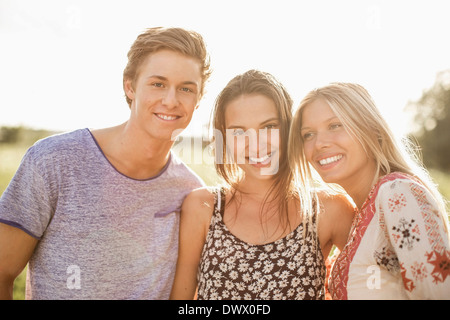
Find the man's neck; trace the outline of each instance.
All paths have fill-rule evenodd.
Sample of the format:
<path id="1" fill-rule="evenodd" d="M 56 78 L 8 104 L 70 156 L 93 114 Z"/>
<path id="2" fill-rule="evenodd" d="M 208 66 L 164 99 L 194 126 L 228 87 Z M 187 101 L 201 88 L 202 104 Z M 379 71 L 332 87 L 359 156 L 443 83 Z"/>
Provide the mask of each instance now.
<path id="1" fill-rule="evenodd" d="M 134 179 L 148 179 L 157 175 L 165 167 L 170 156 L 170 150 L 174 141 L 164 141 L 151 139 L 143 134 L 136 134 L 125 124 L 114 127 L 97 130 L 93 130 L 93 134 L 103 152 L 115 169 L 127 176 Z"/>

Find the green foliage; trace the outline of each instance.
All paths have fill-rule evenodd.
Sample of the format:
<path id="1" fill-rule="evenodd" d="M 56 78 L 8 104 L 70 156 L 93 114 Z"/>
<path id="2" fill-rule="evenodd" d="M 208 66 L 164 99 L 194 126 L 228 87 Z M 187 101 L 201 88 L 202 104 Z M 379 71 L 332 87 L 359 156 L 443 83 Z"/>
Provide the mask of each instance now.
<path id="1" fill-rule="evenodd" d="M 22 272 L 16 279 L 14 283 L 13 300 L 24 300 L 25 298 L 25 294 L 26 280 L 27 266 Z"/>
<path id="2" fill-rule="evenodd" d="M 435 168 L 446 172 L 450 172 L 450 70 L 446 70 L 438 74 L 435 82 L 432 88 L 424 92 L 420 100 L 407 107 L 414 110 L 415 116 L 415 122 L 418 127 L 414 133 L 422 149 L 422 154 L 425 155 L 423 160 L 426 166 L 430 168 Z"/>
<path id="3" fill-rule="evenodd" d="M 19 140 L 21 128 L 19 127 L 1 127 L 0 130 L 0 142 L 3 143 L 17 143 Z"/>
<path id="4" fill-rule="evenodd" d="M 441 171 L 435 169 L 431 169 L 429 172 L 434 181 L 437 185 L 440 192 L 444 197 L 447 205 L 447 213 L 450 213 L 448 210 L 450 209 L 450 173 Z"/>
<path id="5" fill-rule="evenodd" d="M 0 144 L 15 144 L 26 145 L 30 146 L 31 145 L 38 140 L 48 136 L 52 134 L 57 133 L 56 132 L 45 130 L 39 130 L 28 128 L 22 126 L 16 127 L 11 127 L 5 126 L 0 128 Z"/>
<path id="6" fill-rule="evenodd" d="M 0 144 L 0 195 L 4 191 L 12 178 L 20 163 L 28 147 L 15 144 Z"/>

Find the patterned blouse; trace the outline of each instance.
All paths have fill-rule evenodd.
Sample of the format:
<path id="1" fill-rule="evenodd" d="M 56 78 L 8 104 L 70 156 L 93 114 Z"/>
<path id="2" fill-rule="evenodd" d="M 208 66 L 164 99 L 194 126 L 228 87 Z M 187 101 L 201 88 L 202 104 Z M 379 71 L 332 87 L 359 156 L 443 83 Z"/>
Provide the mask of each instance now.
<path id="1" fill-rule="evenodd" d="M 450 299 L 450 255 L 449 236 L 428 190 L 416 179 L 406 174 L 395 172 L 384 177 L 373 187 L 366 202 L 356 216 L 349 236 L 349 240 L 336 260 L 331 272 L 328 288 L 333 299 Z"/>
<path id="2" fill-rule="evenodd" d="M 248 244 L 235 236 L 229 231 L 223 221 L 223 215 L 225 203 L 225 195 L 222 189 L 216 195 L 214 210 L 206 240 L 202 254 L 198 272 L 198 300 L 239 299 L 260 300 L 271 299 L 275 300 L 292 299 L 324 299 L 324 291 L 325 265 L 316 232 L 315 222 L 307 227 L 306 238 L 303 238 L 303 223 L 285 237 L 270 243 L 259 245 Z"/>

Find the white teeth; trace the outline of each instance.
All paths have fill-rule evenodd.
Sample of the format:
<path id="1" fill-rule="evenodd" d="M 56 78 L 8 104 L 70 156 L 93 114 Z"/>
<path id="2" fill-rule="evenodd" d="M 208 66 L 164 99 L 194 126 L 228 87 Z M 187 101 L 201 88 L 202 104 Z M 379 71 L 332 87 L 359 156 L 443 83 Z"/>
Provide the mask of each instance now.
<path id="1" fill-rule="evenodd" d="M 257 163 L 259 162 L 263 162 L 270 158 L 271 154 L 267 154 L 269 155 L 266 155 L 260 158 L 253 157 L 249 157 L 250 161 L 253 162 Z"/>
<path id="2" fill-rule="evenodd" d="M 320 165 L 324 165 L 329 164 L 333 162 L 335 162 L 339 160 L 343 157 L 342 155 L 338 155 L 338 156 L 331 157 L 329 158 L 323 159 L 319 161 Z"/>
<path id="3" fill-rule="evenodd" d="M 174 120 L 178 117 L 176 116 L 172 116 L 160 114 L 155 114 L 160 118 L 166 120 Z"/>

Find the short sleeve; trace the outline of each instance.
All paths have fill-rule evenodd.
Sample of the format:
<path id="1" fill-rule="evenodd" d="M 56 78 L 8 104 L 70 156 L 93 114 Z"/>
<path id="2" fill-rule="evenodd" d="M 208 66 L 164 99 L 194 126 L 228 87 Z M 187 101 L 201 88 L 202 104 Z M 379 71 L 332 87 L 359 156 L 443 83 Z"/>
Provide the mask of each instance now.
<path id="1" fill-rule="evenodd" d="M 17 171 L 0 199 L 0 222 L 20 229 L 32 236 L 38 239 L 42 236 L 54 212 L 48 191 L 49 187 L 48 183 L 44 180 L 44 175 L 38 168 L 34 159 L 33 147 L 31 147 L 25 155 Z"/>
<path id="2" fill-rule="evenodd" d="M 407 179 L 397 179 L 382 185 L 377 196 L 378 207 L 384 216 L 387 234 L 399 260 L 404 287 L 407 294 L 411 299 L 448 299 L 450 295 L 450 251 L 448 231 L 445 226 L 444 221 L 446 214 L 439 212 L 437 206 L 430 193 L 424 186 L 415 181 Z"/>

